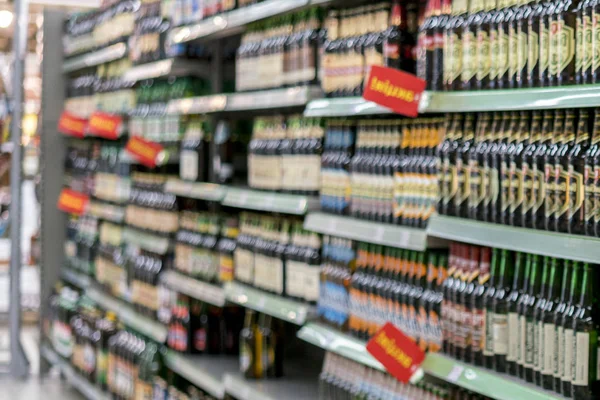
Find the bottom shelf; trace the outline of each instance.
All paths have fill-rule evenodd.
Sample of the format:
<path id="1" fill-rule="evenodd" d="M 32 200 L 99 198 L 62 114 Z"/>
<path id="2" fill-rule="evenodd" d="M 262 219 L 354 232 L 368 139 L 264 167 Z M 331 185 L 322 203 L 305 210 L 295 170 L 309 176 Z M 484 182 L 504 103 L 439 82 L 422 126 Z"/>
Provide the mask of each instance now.
<path id="1" fill-rule="evenodd" d="M 422 367 L 425 373 L 447 382 L 494 399 L 501 400 L 525 399 L 530 400 L 557 400 L 561 398 L 553 393 L 505 375 L 457 361 L 445 355 L 437 353 L 428 353 Z M 316 323 L 309 323 L 302 327 L 298 333 L 299 338 L 321 348 L 375 369 L 384 370 L 383 366 L 366 350 L 365 343 L 325 325 Z"/>
<path id="2" fill-rule="evenodd" d="M 60 369 L 60 370 L 68 382 L 88 400 L 109 400 L 110 396 L 96 387 L 91 383 L 76 372 L 68 362 L 63 359 L 48 345 L 41 345 L 41 356 L 45 358 L 52 365 Z"/>

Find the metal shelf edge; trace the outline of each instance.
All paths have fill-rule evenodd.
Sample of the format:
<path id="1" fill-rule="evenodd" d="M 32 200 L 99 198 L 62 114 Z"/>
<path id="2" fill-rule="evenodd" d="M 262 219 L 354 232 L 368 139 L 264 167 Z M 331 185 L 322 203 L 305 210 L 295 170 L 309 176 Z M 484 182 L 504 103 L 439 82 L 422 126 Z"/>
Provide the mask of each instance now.
<path id="1" fill-rule="evenodd" d="M 218 399 L 223 399 L 225 392 L 225 386 L 222 378 L 220 379 L 216 378 L 205 370 L 197 367 L 183 356 L 178 354 L 172 350 L 168 350 L 165 359 L 166 365 L 172 370 L 185 378 Z"/>
<path id="2" fill-rule="evenodd" d="M 166 285 L 172 289 L 197 299 L 222 308 L 225 304 L 225 293 L 223 288 L 185 276 L 174 271 L 167 271 L 163 273 L 161 278 Z"/>
<path id="3" fill-rule="evenodd" d="M 187 182 L 179 179 L 174 179 L 172 178 L 167 180 L 165 187 L 165 191 L 182 197 L 186 197 L 203 200 L 221 202 L 225 196 L 227 188 L 218 184 L 206 183 Z"/>
<path id="4" fill-rule="evenodd" d="M 277 212 L 295 215 L 303 215 L 310 210 L 318 208 L 319 202 L 318 198 L 307 196 L 284 194 L 274 192 L 249 189 L 229 188 L 222 202 L 223 205 L 238 208 L 265 211 Z"/>
<path id="5" fill-rule="evenodd" d="M 125 56 L 127 52 L 127 45 L 124 43 L 117 43 L 102 49 L 79 56 L 73 58 L 65 61 L 62 68 L 64 73 L 72 72 L 84 68 L 94 66 L 119 59 Z"/>
<path id="6" fill-rule="evenodd" d="M 61 270 L 61 275 L 62 279 L 81 289 L 86 289 L 90 284 L 90 279 L 89 277 L 71 269 L 72 268 L 63 267 Z"/>

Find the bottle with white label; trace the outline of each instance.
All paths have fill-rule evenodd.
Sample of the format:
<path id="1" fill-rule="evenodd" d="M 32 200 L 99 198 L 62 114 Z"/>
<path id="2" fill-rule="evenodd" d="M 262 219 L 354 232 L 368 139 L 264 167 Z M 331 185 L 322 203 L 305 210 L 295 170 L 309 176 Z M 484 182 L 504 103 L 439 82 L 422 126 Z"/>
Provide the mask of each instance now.
<path id="1" fill-rule="evenodd" d="M 540 293 L 537 297 L 533 312 L 534 333 L 533 350 L 533 381 L 536 385 L 541 386 L 541 370 L 543 363 L 542 359 L 544 338 L 543 339 L 544 329 L 541 319 L 542 310 L 543 310 L 546 304 L 546 295 L 549 288 L 548 283 L 551 259 L 546 256 L 543 258 L 542 271 L 542 277 Z"/>
<path id="2" fill-rule="evenodd" d="M 548 283 L 548 288 L 545 295 L 546 299 L 544 306 L 541 312 L 539 323 L 543 333 L 543 343 L 540 344 L 540 362 L 541 384 L 545 389 L 552 390 L 554 381 L 554 370 L 557 357 L 557 329 L 554 323 L 554 311 L 560 302 L 560 277 L 562 276 L 564 281 L 568 279 L 568 273 L 564 268 L 564 262 L 553 257 L 550 269 Z"/>
<path id="3" fill-rule="evenodd" d="M 571 274 L 572 272 L 571 261 L 567 260 L 563 260 L 563 278 L 561 282 L 561 286 L 560 299 L 553 312 L 552 317 L 548 317 L 549 321 L 553 322 L 556 329 L 555 344 L 555 350 L 553 380 L 552 389 L 558 393 L 562 393 L 561 377 L 563 372 L 564 360 L 564 330 L 561 324 L 562 316 L 568 305 Z"/>
<path id="4" fill-rule="evenodd" d="M 508 339 L 507 368 L 507 372 L 513 376 L 517 376 L 518 372 L 518 366 L 520 335 L 519 325 L 518 304 L 519 298 L 525 294 L 523 293 L 525 274 L 525 254 L 520 252 L 515 252 L 515 264 L 514 275 L 512 283 L 512 289 L 507 299 L 508 305 L 508 329 L 509 335 Z"/>
<path id="5" fill-rule="evenodd" d="M 484 366 L 489 369 L 494 369 L 494 345 L 493 322 L 494 318 L 493 307 L 493 301 L 496 289 L 496 284 L 499 277 L 500 251 L 497 249 L 493 249 L 492 254 L 490 276 L 489 285 L 484 296 L 485 322 L 485 333 L 483 350 L 484 362 Z"/>
<path id="6" fill-rule="evenodd" d="M 561 323 L 564 332 L 563 337 L 564 346 L 563 351 L 563 369 L 561 377 L 561 393 L 566 397 L 572 397 L 572 369 L 573 351 L 575 347 L 573 325 L 575 312 L 578 301 L 581 296 L 580 273 L 581 275 L 581 263 L 575 260 L 572 267 L 573 273 L 571 280 L 571 285 L 569 301 L 565 310 L 562 316 Z"/>
<path id="7" fill-rule="evenodd" d="M 533 382 L 534 376 L 534 364 L 535 356 L 534 352 L 535 342 L 539 339 L 535 334 L 535 326 L 536 326 L 534 317 L 535 305 L 541 293 L 541 284 L 542 272 L 540 258 L 538 255 L 532 255 L 532 261 L 529 291 L 528 297 L 523 309 L 525 320 L 525 360 L 524 358 L 525 380 L 528 382 Z"/>
<path id="8" fill-rule="evenodd" d="M 528 299 L 529 295 L 530 278 L 531 274 L 532 254 L 527 254 L 524 261 L 525 265 L 524 279 L 522 289 L 523 295 L 518 298 L 517 304 L 518 326 L 518 334 L 517 334 L 519 341 L 518 346 L 517 369 L 517 376 L 524 380 L 525 372 L 525 358 L 526 352 L 525 343 L 526 333 L 525 335 L 526 321 L 524 311 L 525 305 Z"/>
<path id="9" fill-rule="evenodd" d="M 574 344 L 572 365 L 574 366 L 572 380 L 572 397 L 575 399 L 581 399 L 585 400 L 598 398 L 598 334 L 599 330 L 598 323 L 598 296 L 595 287 L 598 281 L 598 274 L 595 266 L 591 266 L 586 263 L 583 268 L 582 293 L 575 313 L 573 326 L 574 330 Z"/>
<path id="10" fill-rule="evenodd" d="M 510 295 L 511 287 L 514 277 L 514 271 L 513 254 L 504 248 L 501 253 L 500 265 L 497 284 L 493 302 L 493 311 L 494 315 L 493 320 L 494 361 L 495 371 L 505 373 L 507 369 L 508 339 L 509 334 L 508 327 L 508 296 Z"/>

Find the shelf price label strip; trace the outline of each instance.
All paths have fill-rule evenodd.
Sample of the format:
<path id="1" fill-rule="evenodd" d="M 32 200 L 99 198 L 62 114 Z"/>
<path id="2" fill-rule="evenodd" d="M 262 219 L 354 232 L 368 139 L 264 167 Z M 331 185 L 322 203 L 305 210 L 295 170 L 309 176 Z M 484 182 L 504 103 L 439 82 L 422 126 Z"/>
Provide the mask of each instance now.
<path id="1" fill-rule="evenodd" d="M 123 120 L 121 116 L 110 114 L 103 112 L 95 111 L 90 117 L 87 128 L 86 135 L 93 136 L 111 140 L 116 140 L 123 134 Z"/>
<path id="2" fill-rule="evenodd" d="M 61 192 L 58 199 L 57 206 L 59 210 L 69 213 L 77 215 L 82 215 L 87 212 L 90 200 L 89 196 L 77 191 L 68 188 L 64 188 Z"/>
<path id="3" fill-rule="evenodd" d="M 219 307 L 223 307 L 225 304 L 225 294 L 223 289 L 194 279 L 177 273 L 173 271 L 167 271 L 162 274 L 162 278 L 166 285 L 175 290 L 183 293 L 195 298 Z"/>
<path id="4" fill-rule="evenodd" d="M 58 126 L 58 131 L 66 135 L 81 139 L 84 138 L 86 130 L 88 124 L 88 120 L 84 118 L 79 117 L 67 111 L 63 111 L 59 119 Z"/>
<path id="5" fill-rule="evenodd" d="M 153 168 L 157 166 L 162 165 L 168 160 L 168 152 L 165 151 L 162 145 L 145 139 L 138 136 L 132 136 L 128 141 L 125 148 L 126 152 L 130 154 L 135 159 L 139 161 L 143 165 L 150 168 Z"/>

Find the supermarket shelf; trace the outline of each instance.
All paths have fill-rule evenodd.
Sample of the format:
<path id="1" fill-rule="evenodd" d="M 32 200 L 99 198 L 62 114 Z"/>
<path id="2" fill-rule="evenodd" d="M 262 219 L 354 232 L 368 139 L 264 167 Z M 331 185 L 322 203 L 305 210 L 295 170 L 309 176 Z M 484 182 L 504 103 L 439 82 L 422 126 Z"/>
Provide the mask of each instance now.
<path id="1" fill-rule="evenodd" d="M 354 218 L 317 212 L 307 214 L 304 223 L 305 229 L 323 234 L 329 235 L 371 243 L 420 251 L 424 251 L 427 247 L 441 247 L 444 245 L 443 241 L 428 236 L 425 230 L 362 220 Z"/>
<path id="2" fill-rule="evenodd" d="M 559 398 L 551 393 L 540 389 L 532 385 L 462 363 L 438 353 L 428 353 L 422 367 L 425 373 L 480 394 L 499 400 L 527 399 L 532 400 L 551 400 Z M 385 367 L 366 351 L 364 342 L 320 324 L 310 323 L 301 328 L 298 334 L 299 338 L 325 350 L 332 352 L 367 366 L 384 371 Z"/>
<path id="3" fill-rule="evenodd" d="M 223 94 L 203 96 L 172 100 L 168 103 L 167 110 L 168 114 L 203 114 L 219 112 L 231 112 L 299 107 L 304 106 L 314 99 L 322 97 L 322 90 L 316 86 L 302 86 L 297 87 L 228 94 Z"/>
<path id="4" fill-rule="evenodd" d="M 318 323 L 308 323 L 299 330 L 297 336 L 301 339 L 318 347 L 337 354 L 352 360 L 356 362 L 385 372 L 384 366 L 372 356 L 366 349 L 364 342 L 345 334 L 339 332 L 334 329 Z"/>
<path id="5" fill-rule="evenodd" d="M 222 202 L 226 206 L 263 211 L 277 212 L 296 215 L 303 215 L 311 210 L 318 209 L 319 205 L 319 200 L 315 197 L 296 195 L 284 194 L 273 192 L 233 188 L 229 188 Z"/>
<path id="6" fill-rule="evenodd" d="M 182 354 L 169 350 L 166 354 L 165 362 L 168 368 L 172 370 L 192 383 L 207 392 L 212 396 L 220 399 L 224 398 L 225 391 L 224 378 L 225 373 L 239 370 L 237 357 L 231 356 L 217 356 L 201 355 L 195 356 Z"/>
<path id="7" fill-rule="evenodd" d="M 457 241 L 479 245 L 537 254 L 547 256 L 593 263 L 597 263 L 600 258 L 600 239 L 583 236 L 566 234 L 501 225 L 445 216 L 434 215 L 429 222 L 427 230 L 428 235 L 444 239 Z"/>
<path id="8" fill-rule="evenodd" d="M 60 369 L 67 381 L 88 400 L 109 400 L 110 396 L 103 392 L 77 373 L 69 363 L 63 359 L 48 345 L 41 345 L 41 356 L 45 358 L 50 364 Z"/>
<path id="9" fill-rule="evenodd" d="M 315 308 L 306 304 L 288 299 L 253 288 L 249 286 L 233 282 L 229 282 L 224 286 L 226 298 L 232 302 L 254 310 L 300 326 L 308 319 L 316 314 Z"/>
<path id="10" fill-rule="evenodd" d="M 355 116 L 393 114 L 393 111 L 366 100 L 361 97 L 347 97 L 343 98 L 320 99 L 309 102 L 304 112 L 304 116 L 309 117 L 332 117 Z"/>
<path id="11" fill-rule="evenodd" d="M 198 74 L 201 68 L 200 64 L 192 62 L 189 60 L 177 58 L 172 58 L 135 66 L 134 66 L 129 69 L 123 74 L 123 78 L 125 81 L 136 82 L 142 80 L 156 78 L 166 76 L 185 76 Z"/>
<path id="12" fill-rule="evenodd" d="M 126 227 L 123 231 L 123 241 L 126 243 L 137 246 L 145 250 L 153 252 L 157 254 L 163 255 L 167 253 L 170 247 L 170 240 L 166 237 L 157 236 L 134 228 Z"/>
<path id="13" fill-rule="evenodd" d="M 226 191 L 226 187 L 220 185 L 208 183 L 201 183 L 187 182 L 182 180 L 169 178 L 165 186 L 165 191 L 179 196 L 210 201 L 222 201 L 225 196 Z"/>
<path id="14" fill-rule="evenodd" d="M 285 360 L 285 376 L 281 378 L 258 380 L 245 380 L 240 372 L 230 372 L 225 374 L 224 380 L 225 392 L 240 400 L 313 400 L 318 399 L 318 376 L 320 367 L 315 368 L 316 364 L 304 359 L 300 360 Z"/>
<path id="15" fill-rule="evenodd" d="M 75 286 L 81 289 L 87 289 L 90 285 L 90 277 L 72 269 L 73 268 L 63 267 L 61 270 L 61 275 L 62 279 Z"/>
<path id="16" fill-rule="evenodd" d="M 169 40 L 173 43 L 183 43 L 198 39 L 205 39 L 217 37 L 223 37 L 241 32 L 246 25 L 259 20 L 292 11 L 310 4 L 310 0 L 269 0 L 261 3 L 218 15 L 198 23 L 177 28 L 172 30 L 169 36 Z"/>
<path id="17" fill-rule="evenodd" d="M 550 392 L 546 391 L 517 379 L 512 378 L 456 361 L 444 355 L 438 353 L 436 354 L 428 354 L 422 366 L 425 373 L 472 391 L 497 400 L 512 400 L 516 399 L 539 400 L 557 400 L 561 398 Z"/>
<path id="18" fill-rule="evenodd" d="M 125 214 L 125 208 L 123 207 L 108 203 L 97 201 L 92 200 L 89 205 L 88 214 L 104 220 L 116 223 L 120 223 L 123 221 Z"/>
<path id="19" fill-rule="evenodd" d="M 127 47 L 125 43 L 118 43 L 96 51 L 92 52 L 66 60 L 63 64 L 63 72 L 72 72 L 84 68 L 98 65 L 119 59 L 125 56 L 127 52 Z"/>
<path id="20" fill-rule="evenodd" d="M 222 308 L 225 304 L 225 293 L 223 288 L 203 282 L 173 271 L 167 271 L 163 273 L 161 277 L 164 283 L 170 288 L 180 293 L 186 294 L 191 297 L 211 304 Z"/>
<path id="21" fill-rule="evenodd" d="M 139 314 L 134 310 L 132 306 L 94 287 L 87 288 L 86 294 L 103 308 L 110 310 L 116 313 L 119 318 L 126 325 L 160 343 L 164 343 L 167 338 L 167 328 L 162 324 L 149 318 Z"/>

